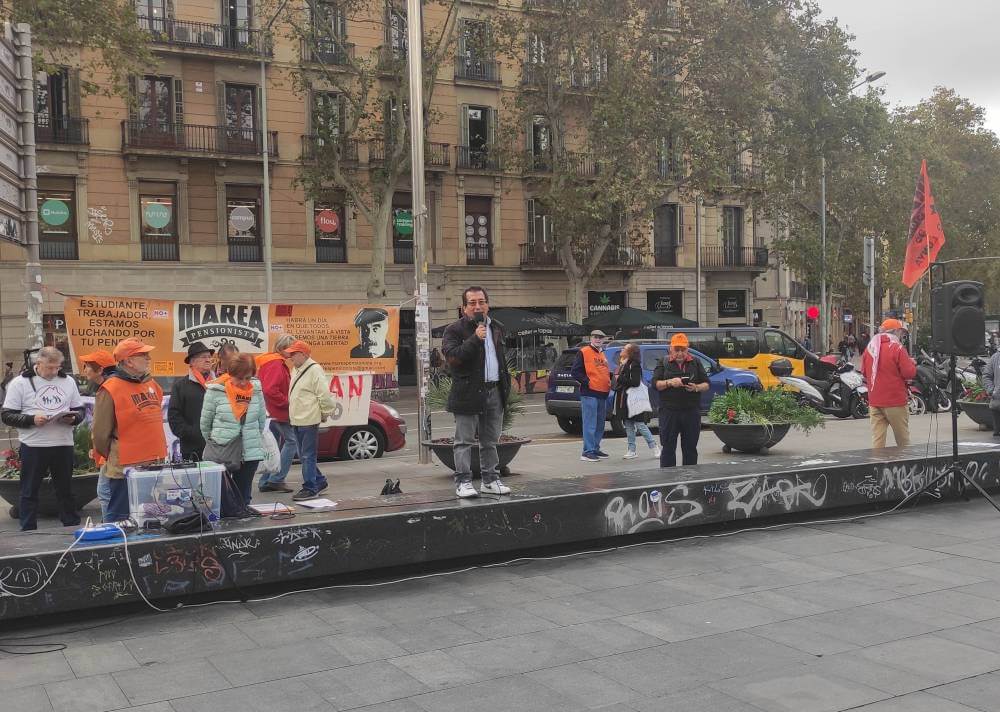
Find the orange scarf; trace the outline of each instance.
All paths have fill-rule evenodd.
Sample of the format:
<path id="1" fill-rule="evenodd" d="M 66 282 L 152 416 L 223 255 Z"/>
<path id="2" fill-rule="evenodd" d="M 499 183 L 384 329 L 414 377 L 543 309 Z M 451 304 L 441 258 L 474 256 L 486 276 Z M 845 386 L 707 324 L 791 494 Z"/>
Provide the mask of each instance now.
<path id="1" fill-rule="evenodd" d="M 211 381 L 212 383 L 225 385 L 229 381 L 231 377 L 228 373 L 225 373 Z"/>
<path id="2" fill-rule="evenodd" d="M 232 379 L 225 381 L 225 391 L 235 417 L 237 421 L 241 420 L 247 412 L 253 393 L 253 383 L 249 381 L 245 387 L 238 387 Z"/>
<path id="3" fill-rule="evenodd" d="M 201 374 L 197 369 L 191 368 L 190 372 L 195 381 L 201 385 L 203 389 L 206 388 L 207 380 L 205 376 Z"/>

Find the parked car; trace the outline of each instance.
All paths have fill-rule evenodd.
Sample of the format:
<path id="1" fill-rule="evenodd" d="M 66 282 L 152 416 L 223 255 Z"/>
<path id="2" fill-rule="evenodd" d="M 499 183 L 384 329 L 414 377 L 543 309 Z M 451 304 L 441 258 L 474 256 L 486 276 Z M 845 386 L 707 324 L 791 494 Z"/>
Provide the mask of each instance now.
<path id="1" fill-rule="evenodd" d="M 396 409 L 384 404 L 372 401 L 369 410 L 369 419 L 367 425 L 321 429 L 318 438 L 317 455 L 319 459 L 365 460 L 382 457 L 384 453 L 402 449 L 405 445 L 406 422 Z"/>
<path id="2" fill-rule="evenodd" d="M 563 351 L 550 374 L 545 399 L 547 413 L 556 417 L 560 428 L 565 432 L 576 434 L 581 432 L 581 424 L 579 384 L 571 375 L 571 369 L 579 348 L 575 347 Z M 757 375 L 748 370 L 725 367 L 715 360 L 692 348 L 690 354 L 699 359 L 709 376 L 710 389 L 701 396 L 701 412 L 706 415 L 713 398 L 731 386 L 758 391 L 763 388 Z M 648 387 L 658 361 L 667 355 L 670 342 L 663 340 L 631 340 L 640 347 L 643 381 Z M 617 340 L 609 343 L 605 351 L 612 374 L 617 368 L 619 355 L 623 347 L 629 341 Z M 612 415 L 613 392 L 609 394 L 607 417 L 611 424 L 612 432 L 618 435 L 624 435 L 624 426 L 620 419 Z M 650 386 L 649 391 L 655 419 L 659 401 L 659 391 Z"/>

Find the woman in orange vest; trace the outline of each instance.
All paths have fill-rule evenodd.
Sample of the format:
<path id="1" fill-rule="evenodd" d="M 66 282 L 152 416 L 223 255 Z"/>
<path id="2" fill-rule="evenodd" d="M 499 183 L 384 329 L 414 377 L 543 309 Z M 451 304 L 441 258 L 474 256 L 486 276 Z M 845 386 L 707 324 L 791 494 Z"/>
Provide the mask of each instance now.
<path id="1" fill-rule="evenodd" d="M 114 371 L 116 363 L 112 354 L 104 349 L 83 355 L 80 359 L 82 366 L 82 374 L 93 388 L 97 391 L 109 375 Z M 89 455 L 100 470 L 97 488 L 97 496 L 101 507 L 102 521 L 106 515 L 110 496 L 111 484 L 105 472 L 106 459 L 91 448 Z"/>
<path id="2" fill-rule="evenodd" d="M 149 376 L 151 360 L 149 353 L 154 348 L 135 338 L 127 338 L 114 347 L 113 356 L 118 365 L 116 370 L 101 386 L 96 397 L 93 424 L 93 441 L 96 452 L 107 459 L 105 470 L 111 486 L 106 522 L 120 521 L 129 518 L 129 502 L 123 468 L 163 461 L 168 453 L 162 419 L 163 389 Z"/>

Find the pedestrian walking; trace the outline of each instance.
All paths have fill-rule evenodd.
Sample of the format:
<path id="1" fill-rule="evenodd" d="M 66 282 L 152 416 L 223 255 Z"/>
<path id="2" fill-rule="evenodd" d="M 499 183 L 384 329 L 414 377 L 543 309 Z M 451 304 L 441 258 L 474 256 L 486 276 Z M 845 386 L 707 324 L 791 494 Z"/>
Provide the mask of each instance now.
<path id="1" fill-rule="evenodd" d="M 328 487 L 328 482 L 317 469 L 317 444 L 319 424 L 333 413 L 334 405 L 327 381 L 319 364 L 310 358 L 311 348 L 305 341 L 296 340 L 285 349 L 294 367 L 290 376 L 289 397 L 289 421 L 293 429 L 302 468 L 303 487 L 293 495 L 293 500 L 298 501 L 313 499 Z"/>
<path id="2" fill-rule="evenodd" d="M 689 354 L 689 341 L 685 334 L 677 333 L 672 336 L 669 355 L 661 360 L 653 374 L 653 386 L 660 392 L 659 419 L 659 432 L 662 449 L 660 459 L 660 467 L 676 467 L 676 452 L 678 436 L 680 438 L 683 465 L 696 465 L 698 458 L 697 446 L 700 436 L 701 419 L 700 408 L 701 394 L 709 389 L 708 377 L 700 361 Z"/>
<path id="3" fill-rule="evenodd" d="M 266 406 L 260 382 L 255 378 L 256 370 L 254 359 L 250 354 L 240 354 L 229 360 L 228 380 L 215 379 L 206 386 L 200 420 L 200 429 L 204 438 L 206 460 L 223 461 L 239 495 L 239 501 L 231 504 L 223 496 L 223 517 L 252 515 L 248 508 L 251 501 L 253 478 L 260 461 L 264 459 L 263 432 L 266 426 Z"/>
<path id="4" fill-rule="evenodd" d="M 995 351 L 983 372 L 983 384 L 986 391 L 990 397 L 990 407 L 994 422 L 993 435 L 995 437 L 1000 438 L 1000 351 Z"/>
<path id="5" fill-rule="evenodd" d="M 201 424 L 202 407 L 208 383 L 216 378 L 212 368 L 214 351 L 201 341 L 190 344 L 185 361 L 189 368 L 189 373 L 185 376 L 174 380 L 168 410 L 168 423 L 172 433 L 179 439 L 182 457 L 187 461 L 201 461 L 206 443 L 202 433 Z"/>
<path id="6" fill-rule="evenodd" d="M 910 445 L 908 403 L 909 395 L 907 381 L 916 377 L 916 365 L 901 342 L 907 331 L 900 320 L 890 318 L 882 322 L 879 332 L 870 341 L 862 358 L 861 371 L 868 384 L 873 449 L 886 447 L 887 429 L 891 426 L 896 446 Z"/>
<path id="7" fill-rule="evenodd" d="M 72 475 L 74 464 L 74 427 L 84 420 L 83 404 L 76 382 L 62 370 L 64 355 L 56 347 L 44 347 L 39 350 L 35 364 L 8 383 L 0 416 L 4 424 L 17 428 L 21 466 L 19 507 L 20 527 L 22 531 L 37 530 L 38 497 L 42 479 L 50 477 L 57 496 L 59 518 L 64 526 L 75 526 L 81 522 L 72 497 Z"/>
<path id="8" fill-rule="evenodd" d="M 583 450 L 580 460 L 593 463 L 610 456 L 600 449 L 605 429 L 606 411 L 608 395 L 611 389 L 609 368 L 603 346 L 607 336 L 603 331 L 596 329 L 590 333 L 590 343 L 581 347 L 577 353 L 571 371 L 572 377 L 580 383 L 580 401 L 582 421 Z"/>
<path id="9" fill-rule="evenodd" d="M 619 357 L 620 363 L 615 378 L 614 413 L 620 417 L 624 425 L 627 438 L 627 448 L 623 459 L 633 459 L 637 457 L 637 448 L 636 433 L 641 434 L 654 456 L 659 458 L 661 451 L 647 425 L 652 413 L 647 386 L 642 380 L 642 369 L 639 346 L 630 342 L 622 350 Z"/>
<path id="10" fill-rule="evenodd" d="M 113 356 L 109 351 L 99 350 L 81 356 L 82 373 L 95 394 L 109 375 L 114 372 L 116 364 Z M 108 504 L 110 499 L 110 481 L 106 473 L 106 459 L 97 453 L 92 446 L 88 455 L 99 468 L 99 474 L 97 488 L 97 496 L 101 509 L 102 522 L 107 513 Z"/>
<path id="11" fill-rule="evenodd" d="M 469 286 L 462 294 L 462 317 L 446 327 L 442 340 L 442 354 L 451 371 L 452 385 L 446 409 L 454 415 L 456 426 L 454 445 L 456 495 L 461 498 L 476 497 L 479 493 L 472 484 L 472 448 L 478 445 L 483 492 L 499 495 L 507 494 L 512 490 L 501 481 L 497 446 L 502 430 L 503 415 L 510 388 L 510 376 L 507 370 L 503 333 L 500 325 L 489 318 L 489 299 L 486 290 L 478 286 Z"/>
<path id="12" fill-rule="evenodd" d="M 803 338 L 802 345 L 806 351 L 812 351 L 812 343 L 809 337 L 807 336 Z"/>
<path id="13" fill-rule="evenodd" d="M 271 419 L 271 430 L 280 445 L 280 469 L 275 473 L 262 473 L 258 481 L 258 487 L 261 492 L 275 492 L 290 493 L 294 491 L 285 481 L 298 448 L 294 430 L 289 420 L 289 389 L 291 378 L 286 349 L 297 340 L 291 334 L 284 334 L 276 341 L 273 352 L 257 357 L 257 376 L 261 384 L 268 415 Z"/>
<path id="14" fill-rule="evenodd" d="M 107 460 L 106 473 L 110 481 L 110 493 L 105 522 L 117 522 L 129 518 L 129 499 L 124 473 L 124 467 L 159 463 L 167 456 L 166 438 L 162 421 L 163 390 L 149 374 L 153 347 L 136 338 L 127 338 L 118 343 L 112 353 L 118 367 L 102 384 L 95 399 L 92 433 L 95 451 Z"/>

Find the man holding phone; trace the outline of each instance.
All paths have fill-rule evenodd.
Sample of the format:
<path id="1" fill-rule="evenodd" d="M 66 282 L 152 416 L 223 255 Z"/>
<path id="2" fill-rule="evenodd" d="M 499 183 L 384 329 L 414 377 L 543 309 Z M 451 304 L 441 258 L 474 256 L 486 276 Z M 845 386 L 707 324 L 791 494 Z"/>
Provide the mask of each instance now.
<path id="1" fill-rule="evenodd" d="M 659 416 L 659 430 L 661 445 L 660 467 L 676 467 L 676 450 L 678 435 L 681 441 L 682 465 L 696 465 L 698 457 L 697 448 L 701 425 L 700 404 L 701 394 L 709 388 L 708 377 L 700 361 L 689 354 L 689 341 L 685 334 L 677 333 L 671 338 L 669 355 L 658 364 L 652 376 L 653 385 L 660 393 Z"/>
<path id="2" fill-rule="evenodd" d="M 76 526 L 81 522 L 72 497 L 71 481 L 74 464 L 74 427 L 84 420 L 84 406 L 75 380 L 62 371 L 63 353 L 54 347 L 43 347 L 38 353 L 35 365 L 11 381 L 5 395 L 0 418 L 5 425 L 18 428 L 21 486 L 19 508 L 21 531 L 37 530 L 38 495 L 42 480 L 47 476 L 51 477 L 57 498 L 60 519 L 64 526 Z"/>

